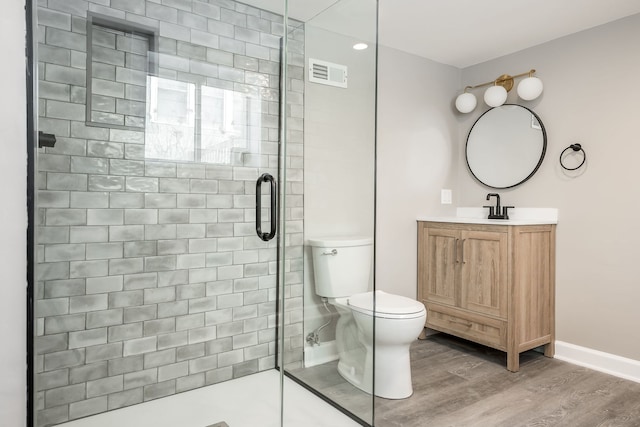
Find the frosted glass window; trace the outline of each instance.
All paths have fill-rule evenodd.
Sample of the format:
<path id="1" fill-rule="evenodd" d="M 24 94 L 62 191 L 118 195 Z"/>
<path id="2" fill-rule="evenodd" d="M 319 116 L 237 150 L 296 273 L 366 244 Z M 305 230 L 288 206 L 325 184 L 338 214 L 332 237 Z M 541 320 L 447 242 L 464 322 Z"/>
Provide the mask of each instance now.
<path id="1" fill-rule="evenodd" d="M 259 153 L 261 137 L 261 101 L 258 93 L 253 94 L 204 86 L 201 89 L 200 137 L 201 161 L 209 163 L 232 164 L 233 153 Z"/>
<path id="2" fill-rule="evenodd" d="M 149 76 L 147 80 L 147 110 L 145 131 L 146 135 L 145 142 L 145 157 L 155 159 L 190 161 L 196 161 L 195 130 L 196 84 Z"/>

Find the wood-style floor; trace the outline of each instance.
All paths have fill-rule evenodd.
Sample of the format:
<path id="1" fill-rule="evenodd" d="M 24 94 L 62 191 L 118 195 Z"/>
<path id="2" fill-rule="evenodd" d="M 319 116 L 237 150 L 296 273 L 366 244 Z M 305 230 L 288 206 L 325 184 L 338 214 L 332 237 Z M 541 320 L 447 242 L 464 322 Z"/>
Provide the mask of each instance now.
<path id="1" fill-rule="evenodd" d="M 422 341 L 416 341 L 412 346 L 412 370 L 414 393 L 410 398 L 402 400 L 375 399 L 374 420 L 375 427 L 473 427 L 567 426 L 576 427 L 640 427 L 640 384 L 546 357 L 533 350 L 520 355 L 520 371 L 514 374 L 506 370 L 506 354 L 501 352 L 443 334 L 435 334 Z M 368 422 L 372 420 L 371 397 L 345 382 L 336 371 L 336 362 L 299 370 L 295 375 Z"/>

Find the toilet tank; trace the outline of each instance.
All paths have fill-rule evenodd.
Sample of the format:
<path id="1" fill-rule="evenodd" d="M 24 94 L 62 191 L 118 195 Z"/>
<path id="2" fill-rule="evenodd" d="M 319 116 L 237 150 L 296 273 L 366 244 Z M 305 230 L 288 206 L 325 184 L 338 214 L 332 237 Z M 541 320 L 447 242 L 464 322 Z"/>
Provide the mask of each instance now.
<path id="1" fill-rule="evenodd" d="M 332 298 L 344 297 L 368 291 L 372 266 L 373 238 L 347 237 L 336 237 L 334 238 L 324 238 L 312 239 L 308 241 L 312 249 L 312 255 L 316 294 L 323 297 Z"/>

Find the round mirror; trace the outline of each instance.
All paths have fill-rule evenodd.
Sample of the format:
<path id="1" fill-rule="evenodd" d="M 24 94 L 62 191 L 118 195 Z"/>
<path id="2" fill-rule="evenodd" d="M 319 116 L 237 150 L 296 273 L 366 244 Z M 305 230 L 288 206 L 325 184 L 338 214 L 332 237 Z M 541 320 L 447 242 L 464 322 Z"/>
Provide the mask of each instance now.
<path id="1" fill-rule="evenodd" d="M 507 104 L 489 110 L 479 117 L 469 132 L 466 147 L 466 158 L 469 169 L 477 180 L 488 187 L 502 189 L 513 187 L 525 182 L 536 172 L 543 160 L 546 150 L 547 139 L 545 129 L 540 119 L 534 112 L 523 106 Z"/>

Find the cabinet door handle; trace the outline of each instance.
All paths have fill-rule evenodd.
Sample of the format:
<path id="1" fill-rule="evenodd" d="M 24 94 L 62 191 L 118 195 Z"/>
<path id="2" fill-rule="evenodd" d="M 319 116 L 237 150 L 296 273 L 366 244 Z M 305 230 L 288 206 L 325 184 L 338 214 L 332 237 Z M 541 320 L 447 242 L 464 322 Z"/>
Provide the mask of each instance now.
<path id="1" fill-rule="evenodd" d="M 471 327 L 472 325 L 472 323 L 468 321 L 456 320 L 452 319 L 448 319 L 448 320 L 450 323 L 459 324 L 467 327 Z"/>
<path id="2" fill-rule="evenodd" d="M 458 263 L 459 263 L 457 254 L 458 242 L 459 239 L 456 238 L 455 240 L 454 247 L 454 257 L 456 265 Z"/>
<path id="3" fill-rule="evenodd" d="M 466 239 L 462 239 L 461 244 L 461 252 L 462 264 L 466 264 L 465 258 L 464 255 L 464 247 Z"/>

